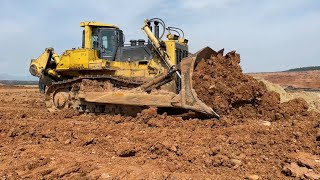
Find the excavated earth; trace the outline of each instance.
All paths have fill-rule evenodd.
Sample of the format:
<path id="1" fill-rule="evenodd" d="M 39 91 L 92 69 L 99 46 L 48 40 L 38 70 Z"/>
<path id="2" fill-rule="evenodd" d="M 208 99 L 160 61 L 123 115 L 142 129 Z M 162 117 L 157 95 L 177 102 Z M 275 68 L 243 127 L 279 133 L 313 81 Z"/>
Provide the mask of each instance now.
<path id="1" fill-rule="evenodd" d="M 212 107 L 215 111 L 224 116 L 232 116 L 240 118 L 257 118 L 262 117 L 271 120 L 283 119 L 295 115 L 305 115 L 308 109 L 308 103 L 302 98 L 295 99 L 285 103 L 280 103 L 280 95 L 277 93 L 272 91 L 268 91 L 266 85 L 250 76 L 243 74 L 240 64 L 240 55 L 234 51 L 227 53 L 224 57 L 223 50 L 221 50 L 212 54 L 211 58 L 201 61 L 196 65 L 193 78 L 194 86 L 199 98 L 208 105 Z"/>
<path id="2" fill-rule="evenodd" d="M 225 55 L 220 51 L 197 65 L 194 75 L 194 87 L 200 99 L 217 111 L 221 116 L 220 120 L 214 119 L 192 119 L 184 120 L 178 117 L 172 117 L 165 114 L 158 114 L 155 108 L 146 109 L 136 117 L 131 117 L 104 115 L 83 115 L 70 111 L 64 111 L 57 113 L 50 113 L 45 110 L 42 94 L 38 93 L 36 88 L 24 87 L 0 86 L 0 179 L 246 179 L 290 179 L 294 178 L 309 179 L 320 179 L 320 114 L 307 110 L 308 104 L 302 99 L 297 99 L 281 104 L 279 94 L 267 91 L 266 86 L 249 76 L 243 74 L 240 65 L 240 56 L 233 51 Z"/>

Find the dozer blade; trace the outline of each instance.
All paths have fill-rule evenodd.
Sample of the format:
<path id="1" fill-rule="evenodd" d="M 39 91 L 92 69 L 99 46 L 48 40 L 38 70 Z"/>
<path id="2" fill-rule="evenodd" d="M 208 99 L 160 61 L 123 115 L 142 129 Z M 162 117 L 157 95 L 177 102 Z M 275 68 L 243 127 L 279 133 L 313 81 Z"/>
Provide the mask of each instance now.
<path id="1" fill-rule="evenodd" d="M 211 59 L 210 58 L 211 56 L 215 54 L 216 54 L 218 53 L 209 47 L 206 47 L 202 49 L 197 52 L 193 55 L 194 61 L 192 65 L 193 67 L 193 71 L 195 68 L 201 60 Z"/>
<path id="2" fill-rule="evenodd" d="M 181 90 L 177 98 L 177 104 L 174 104 L 174 106 L 179 106 L 183 108 L 193 110 L 199 112 L 218 118 L 220 117 L 212 108 L 208 106 L 200 100 L 197 96 L 197 94 L 193 88 L 192 78 L 193 76 L 193 72 L 197 64 L 202 60 L 209 59 L 213 53 L 216 53 L 211 48 L 207 47 L 199 51 L 193 56 L 190 56 L 183 59 L 182 60 L 178 68 L 180 69 L 181 73 Z"/>

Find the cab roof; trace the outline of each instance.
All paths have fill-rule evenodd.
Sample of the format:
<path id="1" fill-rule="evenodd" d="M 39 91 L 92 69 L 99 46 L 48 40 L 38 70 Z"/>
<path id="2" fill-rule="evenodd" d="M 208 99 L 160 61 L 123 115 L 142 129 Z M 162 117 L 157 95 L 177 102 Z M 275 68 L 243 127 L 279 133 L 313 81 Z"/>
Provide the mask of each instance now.
<path id="1" fill-rule="evenodd" d="M 80 23 L 80 27 L 89 26 L 93 26 L 104 27 L 108 27 L 115 28 L 119 29 L 120 28 L 112 24 L 108 24 L 97 22 L 93 22 L 85 21 L 87 22 L 82 22 Z"/>

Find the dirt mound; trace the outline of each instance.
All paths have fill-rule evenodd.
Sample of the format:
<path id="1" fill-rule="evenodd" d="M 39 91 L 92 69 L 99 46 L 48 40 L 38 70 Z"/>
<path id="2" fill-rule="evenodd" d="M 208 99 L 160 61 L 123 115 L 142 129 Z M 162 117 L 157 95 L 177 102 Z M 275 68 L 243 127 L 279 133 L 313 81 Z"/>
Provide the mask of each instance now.
<path id="1" fill-rule="evenodd" d="M 309 109 L 307 110 L 311 111 L 315 111 L 320 112 L 320 92 L 314 92 L 302 91 L 298 91 L 286 92 L 284 89 L 284 88 L 277 84 L 274 84 L 264 79 L 253 77 L 256 79 L 264 83 L 269 91 L 273 91 L 278 93 L 280 96 L 280 102 L 286 102 L 296 98 L 302 98 L 308 103 Z"/>
<path id="2" fill-rule="evenodd" d="M 304 99 L 295 99 L 285 103 L 280 103 L 280 96 L 278 93 L 268 90 L 264 83 L 260 82 L 248 75 L 243 74 L 240 64 L 240 55 L 233 51 L 223 55 L 223 49 L 212 54 L 211 58 L 200 61 L 196 66 L 193 77 L 194 86 L 199 98 L 221 115 L 227 115 L 239 117 L 265 117 L 274 120 L 288 116 L 307 112 L 308 106 Z"/>
<path id="3" fill-rule="evenodd" d="M 271 91 L 273 91 L 279 94 L 280 96 L 280 100 L 281 104 L 282 102 L 286 102 L 292 99 L 294 99 L 290 94 L 285 91 L 284 88 L 277 84 L 274 84 L 266 80 L 261 78 L 257 78 L 253 76 L 254 78 L 260 82 L 263 82 L 268 90 Z"/>

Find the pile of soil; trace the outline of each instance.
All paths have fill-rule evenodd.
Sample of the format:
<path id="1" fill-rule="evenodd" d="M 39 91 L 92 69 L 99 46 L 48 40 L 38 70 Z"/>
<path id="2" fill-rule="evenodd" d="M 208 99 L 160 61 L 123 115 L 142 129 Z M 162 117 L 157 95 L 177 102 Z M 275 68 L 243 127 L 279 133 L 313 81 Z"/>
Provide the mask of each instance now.
<path id="1" fill-rule="evenodd" d="M 274 120 L 285 118 L 295 115 L 305 115 L 308 109 L 308 105 L 304 99 L 300 98 L 291 100 L 284 103 L 280 103 L 280 96 L 278 93 L 268 90 L 264 83 L 258 81 L 252 77 L 243 73 L 240 64 L 240 55 L 234 51 L 228 53 L 224 55 L 222 50 L 213 53 L 209 59 L 204 59 L 196 65 L 193 77 L 194 88 L 198 95 L 199 99 L 214 109 L 219 114 L 223 116 L 233 116 L 243 118 L 255 118 L 262 117 Z"/>
<path id="2" fill-rule="evenodd" d="M 282 102 L 286 102 L 292 99 L 297 98 L 302 98 L 307 102 L 309 106 L 308 111 L 315 111 L 320 112 L 320 90 L 319 92 L 299 91 L 294 91 L 286 92 L 284 89 L 284 88 L 277 84 L 274 84 L 264 79 L 258 78 L 257 79 L 254 75 L 253 77 L 259 81 L 263 82 L 266 86 L 268 90 L 277 92 L 280 96 L 280 101 Z"/>

